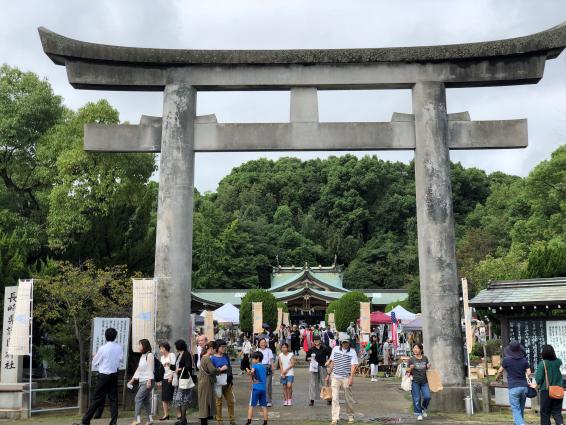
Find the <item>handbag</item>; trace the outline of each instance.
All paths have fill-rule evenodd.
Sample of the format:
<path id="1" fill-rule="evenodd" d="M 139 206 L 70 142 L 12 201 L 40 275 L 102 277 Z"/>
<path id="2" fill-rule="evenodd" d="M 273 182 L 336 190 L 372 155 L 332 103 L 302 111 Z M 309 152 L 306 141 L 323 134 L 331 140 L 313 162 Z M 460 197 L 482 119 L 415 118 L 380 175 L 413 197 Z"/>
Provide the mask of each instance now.
<path id="1" fill-rule="evenodd" d="M 559 386 L 554 386 L 550 385 L 550 383 L 548 379 L 547 369 L 545 361 L 543 359 L 543 364 L 545 371 L 545 375 L 546 383 L 548 390 L 549 394 L 549 398 L 554 399 L 563 399 L 564 397 L 564 388 Z"/>
<path id="2" fill-rule="evenodd" d="M 531 387 L 528 387 L 527 396 L 527 398 L 533 398 L 537 397 L 537 390 Z"/>
<path id="3" fill-rule="evenodd" d="M 319 371 L 318 367 L 319 367 L 318 363 L 315 359 L 314 357 L 313 357 L 310 362 L 309 366 L 309 370 L 310 372 L 314 372 L 318 373 Z"/>
<path id="4" fill-rule="evenodd" d="M 226 373 L 221 373 L 216 376 L 216 385 L 220 386 L 224 386 L 227 385 L 227 380 L 228 374 Z"/>
<path id="5" fill-rule="evenodd" d="M 189 378 L 184 379 L 179 377 L 178 382 L 178 388 L 181 390 L 188 390 L 194 388 L 195 385 L 193 381 L 191 376 L 189 374 Z M 184 371 L 184 367 L 181 372 L 180 376 L 182 376 Z"/>
<path id="6" fill-rule="evenodd" d="M 329 386 L 323 386 L 321 389 L 320 394 L 320 398 L 324 400 L 328 401 L 332 400 L 332 388 Z"/>
<path id="7" fill-rule="evenodd" d="M 412 389 L 412 381 L 410 376 L 406 374 L 405 373 L 402 377 L 401 384 L 401 388 L 403 391 L 410 392 Z"/>

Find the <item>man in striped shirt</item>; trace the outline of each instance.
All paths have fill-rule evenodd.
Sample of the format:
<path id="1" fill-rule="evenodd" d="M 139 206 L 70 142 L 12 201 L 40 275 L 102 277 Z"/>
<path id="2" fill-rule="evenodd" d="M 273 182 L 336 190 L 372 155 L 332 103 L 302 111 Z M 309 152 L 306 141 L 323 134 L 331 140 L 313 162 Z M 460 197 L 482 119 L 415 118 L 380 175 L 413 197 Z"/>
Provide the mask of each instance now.
<path id="1" fill-rule="evenodd" d="M 340 416 L 339 393 L 341 386 L 344 390 L 347 408 L 348 420 L 350 424 L 354 422 L 354 413 L 353 406 L 354 402 L 351 389 L 353 382 L 354 373 L 358 364 L 358 359 L 356 351 L 350 347 L 350 339 L 348 334 L 341 332 L 339 336 L 340 344 L 333 348 L 328 364 L 328 371 L 332 378 L 331 384 L 332 392 L 332 420 L 331 425 L 336 425 Z"/>

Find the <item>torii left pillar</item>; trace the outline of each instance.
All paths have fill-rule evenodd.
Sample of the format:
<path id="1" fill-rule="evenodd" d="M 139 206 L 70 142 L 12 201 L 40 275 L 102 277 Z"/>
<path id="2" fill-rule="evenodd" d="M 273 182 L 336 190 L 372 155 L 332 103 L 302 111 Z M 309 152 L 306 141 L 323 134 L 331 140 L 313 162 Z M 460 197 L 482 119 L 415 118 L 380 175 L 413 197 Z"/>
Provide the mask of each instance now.
<path id="1" fill-rule="evenodd" d="M 190 323 L 192 252 L 193 201 L 194 193 L 194 126 L 196 111 L 196 90 L 192 86 L 181 84 L 170 84 L 165 87 L 163 103 L 163 118 L 161 148 L 155 258 L 155 278 L 158 292 L 156 334 L 157 341 L 173 341 L 180 338 L 189 341 Z"/>

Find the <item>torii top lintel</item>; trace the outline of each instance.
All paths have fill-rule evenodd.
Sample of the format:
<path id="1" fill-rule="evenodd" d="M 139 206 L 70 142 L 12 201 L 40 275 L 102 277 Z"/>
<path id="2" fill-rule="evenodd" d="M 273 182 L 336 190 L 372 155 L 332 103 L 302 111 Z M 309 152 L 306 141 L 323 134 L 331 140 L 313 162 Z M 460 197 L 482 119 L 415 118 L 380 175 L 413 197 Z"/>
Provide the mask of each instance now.
<path id="1" fill-rule="evenodd" d="M 307 86 L 323 89 L 390 88 L 407 88 L 419 81 L 442 81 L 449 87 L 483 86 L 536 83 L 542 78 L 545 60 L 555 58 L 566 48 L 566 21 L 556 27 L 527 36 L 502 40 L 462 44 L 408 47 L 344 49 L 248 50 L 194 50 L 121 47 L 85 42 L 63 37 L 40 26 L 39 32 L 44 52 L 57 64 L 66 66 L 70 83 L 76 88 L 122 90 L 162 90 L 170 82 L 186 82 L 202 90 L 268 90 Z"/>

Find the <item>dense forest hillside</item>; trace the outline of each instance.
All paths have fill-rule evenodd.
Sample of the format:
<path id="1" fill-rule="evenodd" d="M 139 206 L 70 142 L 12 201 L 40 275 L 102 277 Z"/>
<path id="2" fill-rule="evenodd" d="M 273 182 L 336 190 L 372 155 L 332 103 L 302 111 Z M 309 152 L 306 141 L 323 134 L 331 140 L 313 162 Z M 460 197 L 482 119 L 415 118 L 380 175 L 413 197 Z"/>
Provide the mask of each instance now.
<path id="1" fill-rule="evenodd" d="M 387 162 L 375 157 L 344 156 L 304 161 L 290 157 L 277 160 L 258 159 L 241 165 L 223 179 L 215 193 L 196 194 L 194 222 L 194 287 L 232 288 L 268 287 L 271 267 L 277 260 L 284 265 L 331 265 L 336 254 L 339 263 L 345 265 L 345 284 L 350 288 L 386 288 L 409 287 L 418 296 L 418 267 L 413 164 Z M 125 266 L 130 274 L 152 275 L 158 184 L 150 179 L 157 166 L 152 154 L 95 154 L 84 152 L 82 142 L 84 122 L 119 123 L 119 113 L 104 100 L 86 105 L 76 112 L 65 107 L 48 82 L 5 65 L 0 68 L 0 276 L 3 285 L 13 284 L 21 277 L 46 273 L 57 260 L 80 267 L 88 261 L 91 267 Z M 566 146 L 562 146 L 524 178 L 497 173 L 487 175 L 484 171 L 452 163 L 452 176 L 460 274 L 468 276 L 475 291 L 494 278 L 566 275 Z"/>

